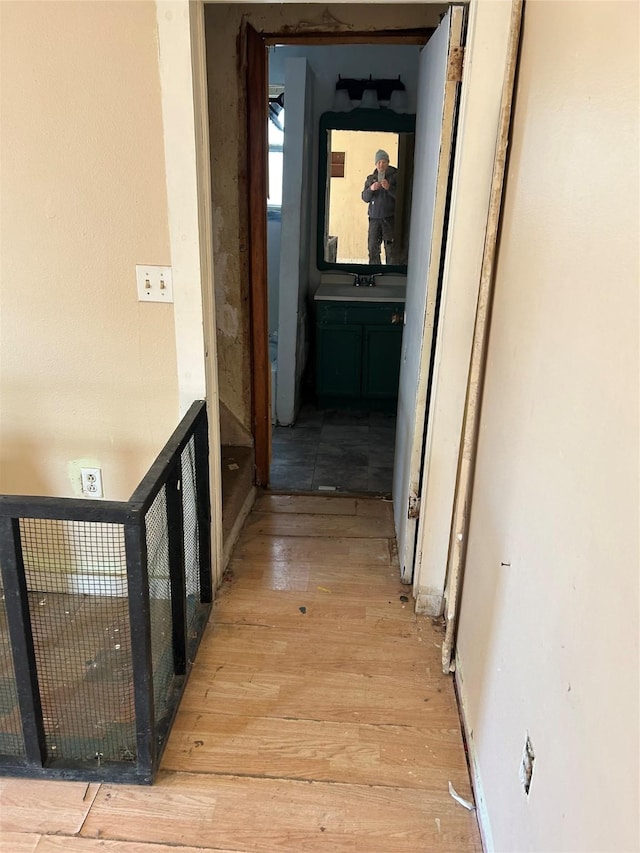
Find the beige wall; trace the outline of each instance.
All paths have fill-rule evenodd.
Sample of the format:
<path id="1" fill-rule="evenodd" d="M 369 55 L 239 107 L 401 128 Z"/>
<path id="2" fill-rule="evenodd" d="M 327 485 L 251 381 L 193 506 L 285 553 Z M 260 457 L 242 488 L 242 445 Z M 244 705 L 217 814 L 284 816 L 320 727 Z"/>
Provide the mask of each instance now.
<path id="1" fill-rule="evenodd" d="M 628 851 L 640 849 L 638 829 L 638 664 L 638 5 L 630 2 L 530 2 L 526 6 L 522 55 L 496 285 L 458 647 L 463 700 L 484 798 L 479 811 L 488 817 L 496 851 Z M 532 739 L 536 759 L 529 800 L 523 794 L 518 772 L 527 731 Z"/>
<path id="2" fill-rule="evenodd" d="M 238 53 L 238 40 L 242 21 L 246 19 L 258 32 L 307 33 L 317 30 L 327 32 L 370 31 L 380 28 L 368 5 L 342 4 L 233 4 L 210 2 L 205 9 L 210 105 L 210 136 L 211 144 L 215 294 L 218 350 L 218 374 L 221 401 L 248 430 L 251 426 L 248 252 L 246 197 L 246 104 L 244 92 L 244 73 Z M 384 27 L 397 29 L 436 26 L 439 20 L 440 6 L 397 4 L 391 16 L 385 16 Z"/>
<path id="3" fill-rule="evenodd" d="M 1 211 L 0 492 L 69 496 L 75 492 L 67 470 L 71 460 L 90 459 L 103 468 L 105 497 L 126 500 L 177 423 L 177 379 L 172 305 L 139 305 L 135 288 L 135 263 L 170 264 L 155 8 L 154 2 L 1 2 L 0 6 L 2 28 L 1 61 Z"/>

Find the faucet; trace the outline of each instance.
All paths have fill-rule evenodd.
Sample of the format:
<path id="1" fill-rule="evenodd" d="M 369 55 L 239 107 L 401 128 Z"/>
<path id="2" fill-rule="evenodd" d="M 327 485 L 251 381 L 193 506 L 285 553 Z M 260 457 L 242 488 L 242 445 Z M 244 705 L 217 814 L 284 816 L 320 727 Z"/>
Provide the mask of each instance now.
<path id="1" fill-rule="evenodd" d="M 375 286 L 375 275 L 368 276 L 357 274 L 353 274 L 354 278 L 353 284 L 357 287 L 364 286 L 371 287 Z"/>

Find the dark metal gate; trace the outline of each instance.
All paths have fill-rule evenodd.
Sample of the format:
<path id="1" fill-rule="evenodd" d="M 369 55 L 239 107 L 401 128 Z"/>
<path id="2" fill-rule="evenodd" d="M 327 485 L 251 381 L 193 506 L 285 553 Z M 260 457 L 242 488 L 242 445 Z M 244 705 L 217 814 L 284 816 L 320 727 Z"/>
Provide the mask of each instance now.
<path id="1" fill-rule="evenodd" d="M 93 781 L 152 782 L 212 605 L 212 589 L 207 415 L 204 401 L 194 403 L 128 502 L 2 495 L 0 508 L 0 774 Z"/>

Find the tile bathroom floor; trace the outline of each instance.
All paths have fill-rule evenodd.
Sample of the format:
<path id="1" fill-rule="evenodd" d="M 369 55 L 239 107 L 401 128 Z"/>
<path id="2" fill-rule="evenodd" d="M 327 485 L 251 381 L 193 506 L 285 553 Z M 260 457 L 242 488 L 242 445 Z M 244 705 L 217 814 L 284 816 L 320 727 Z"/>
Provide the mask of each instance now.
<path id="1" fill-rule="evenodd" d="M 270 488 L 274 490 L 287 490 L 293 492 L 326 492 L 391 495 L 392 485 L 396 419 L 395 414 L 371 412 L 320 410 L 308 404 L 302 410 L 294 427 L 274 426 L 272 436 L 272 463 L 270 469 Z"/>

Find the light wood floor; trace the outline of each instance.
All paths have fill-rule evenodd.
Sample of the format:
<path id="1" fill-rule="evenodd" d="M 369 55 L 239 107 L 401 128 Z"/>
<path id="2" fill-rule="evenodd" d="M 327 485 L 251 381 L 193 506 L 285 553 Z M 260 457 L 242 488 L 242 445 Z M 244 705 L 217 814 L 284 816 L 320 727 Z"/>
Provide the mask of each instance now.
<path id="1" fill-rule="evenodd" d="M 155 786 L 145 787 L 0 779 L 0 850 L 4 853 L 266 853 L 327 851 L 331 853 L 414 853 L 421 851 L 482 851 L 475 816 L 449 796 L 449 781 L 460 795 L 470 800 L 471 794 L 452 683 L 440 670 L 440 628 L 414 614 L 409 589 L 399 582 L 390 503 L 378 500 L 264 495 L 259 498 L 237 545 L 181 705 Z"/>

